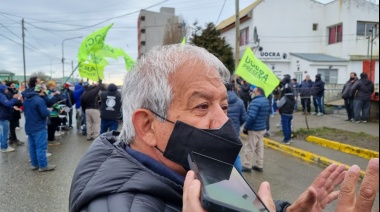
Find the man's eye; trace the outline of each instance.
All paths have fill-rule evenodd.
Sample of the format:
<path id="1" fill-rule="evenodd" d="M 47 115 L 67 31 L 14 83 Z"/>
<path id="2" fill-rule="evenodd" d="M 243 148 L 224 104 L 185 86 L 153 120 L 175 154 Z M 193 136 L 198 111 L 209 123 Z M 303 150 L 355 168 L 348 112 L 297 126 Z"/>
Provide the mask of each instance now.
<path id="1" fill-rule="evenodd" d="M 200 105 L 195 108 L 197 109 L 206 110 L 210 107 L 206 104 L 202 105 Z"/>
<path id="2" fill-rule="evenodd" d="M 222 106 L 222 108 L 221 106 L 222 110 L 227 111 L 229 107 L 227 106 Z"/>

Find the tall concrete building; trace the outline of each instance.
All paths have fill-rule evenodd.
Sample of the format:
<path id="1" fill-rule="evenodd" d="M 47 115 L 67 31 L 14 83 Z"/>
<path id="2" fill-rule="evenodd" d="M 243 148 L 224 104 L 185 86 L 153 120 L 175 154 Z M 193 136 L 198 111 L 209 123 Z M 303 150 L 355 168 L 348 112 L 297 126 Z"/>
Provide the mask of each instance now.
<path id="1" fill-rule="evenodd" d="M 138 18 L 138 52 L 139 58 L 146 53 L 150 51 L 153 47 L 157 46 L 161 46 L 167 44 L 176 43 L 180 43 L 182 38 L 185 34 L 185 24 L 181 17 L 175 15 L 175 8 L 162 7 L 159 12 L 148 11 L 142 9 Z"/>

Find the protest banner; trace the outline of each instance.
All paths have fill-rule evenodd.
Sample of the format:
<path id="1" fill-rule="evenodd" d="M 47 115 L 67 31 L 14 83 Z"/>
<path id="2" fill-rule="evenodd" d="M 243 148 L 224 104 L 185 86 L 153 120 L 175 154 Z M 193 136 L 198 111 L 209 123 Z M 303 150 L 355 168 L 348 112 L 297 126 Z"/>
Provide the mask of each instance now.
<path id="1" fill-rule="evenodd" d="M 246 81 L 251 84 L 257 87 L 261 87 L 265 91 L 265 95 L 268 97 L 278 85 L 279 85 L 280 81 L 276 75 L 262 62 L 258 59 L 256 57 L 251 49 L 247 48 L 240 62 L 235 74 L 241 77 Z"/>

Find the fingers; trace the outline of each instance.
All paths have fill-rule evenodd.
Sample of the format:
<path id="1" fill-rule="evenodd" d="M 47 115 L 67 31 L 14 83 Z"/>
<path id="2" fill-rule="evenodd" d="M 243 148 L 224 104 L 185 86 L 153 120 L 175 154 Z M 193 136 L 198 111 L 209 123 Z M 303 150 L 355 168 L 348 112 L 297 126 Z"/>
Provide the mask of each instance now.
<path id="1" fill-rule="evenodd" d="M 336 192 L 331 192 L 333 193 L 329 194 L 327 198 L 325 198 L 321 204 L 321 208 L 323 209 L 329 204 L 337 199 L 338 199 L 339 193 L 339 191 L 334 191 Z"/>
<path id="2" fill-rule="evenodd" d="M 315 180 L 312 185 L 312 187 L 316 188 L 320 188 L 324 186 L 326 181 L 327 180 L 328 180 L 331 175 L 335 172 L 338 167 L 336 164 L 332 164 L 328 167 L 322 172 L 319 175 Z"/>
<path id="3" fill-rule="evenodd" d="M 199 212 L 203 212 L 205 211 L 201 205 L 200 199 L 201 189 L 201 185 L 200 181 L 195 179 L 195 174 L 193 171 L 189 171 L 187 174 L 184 185 L 183 200 L 183 211 L 186 212 L 191 212 L 195 211 Z"/>
<path id="4" fill-rule="evenodd" d="M 317 199 L 318 195 L 317 192 L 314 187 L 309 187 L 297 200 L 297 201 L 288 208 L 287 212 L 306 212 L 313 211 L 316 201 L 317 203 Z"/>
<path id="5" fill-rule="evenodd" d="M 189 171 L 186 176 L 184 184 L 183 199 L 184 200 L 186 200 L 188 195 L 188 191 L 191 184 L 194 181 L 195 177 L 195 173 L 193 171 Z"/>
<path id="6" fill-rule="evenodd" d="M 343 212 L 350 211 L 354 208 L 355 200 L 355 192 L 357 183 L 360 176 L 360 170 L 359 166 L 355 165 L 354 164 L 348 171 L 344 180 L 339 194 L 336 212 Z"/>
<path id="7" fill-rule="evenodd" d="M 329 194 L 334 191 L 337 187 L 338 186 L 343 182 L 345 175 L 346 171 L 345 173 L 346 168 L 345 165 L 340 165 L 330 176 L 325 185 L 326 190 L 327 188 L 327 193 Z"/>
<path id="8" fill-rule="evenodd" d="M 275 205 L 271 194 L 270 185 L 268 182 L 263 182 L 260 187 L 259 192 L 258 190 L 258 195 L 262 201 L 268 209 L 268 210 L 272 212 L 272 211 L 276 211 Z"/>
<path id="9" fill-rule="evenodd" d="M 379 159 L 373 159 L 369 162 L 366 174 L 363 180 L 355 207 L 357 211 L 371 211 L 377 194 L 379 183 Z"/>

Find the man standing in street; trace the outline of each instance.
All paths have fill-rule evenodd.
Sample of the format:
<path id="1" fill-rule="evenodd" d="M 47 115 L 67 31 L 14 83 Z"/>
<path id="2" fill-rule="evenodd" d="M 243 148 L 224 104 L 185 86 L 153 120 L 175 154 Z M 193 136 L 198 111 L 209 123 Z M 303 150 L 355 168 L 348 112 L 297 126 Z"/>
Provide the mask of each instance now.
<path id="1" fill-rule="evenodd" d="M 322 79 L 322 78 L 321 74 L 317 74 L 315 84 L 314 82 L 312 90 L 313 92 L 313 99 L 314 103 L 315 111 L 312 115 L 323 116 L 325 112 L 324 109 L 324 99 L 325 83 Z"/>
<path id="2" fill-rule="evenodd" d="M 73 106 L 75 102 L 74 95 L 73 91 L 70 88 L 71 84 L 67 82 L 64 85 L 64 90 L 62 92 L 62 98 L 66 100 L 65 102 L 66 106 L 66 107 L 70 108 L 70 112 L 68 114 L 68 125 L 69 129 L 72 129 L 73 117 L 73 113 L 72 106 Z M 64 124 L 65 126 L 65 123 Z"/>
<path id="3" fill-rule="evenodd" d="M 12 152 L 16 150 L 13 148 L 8 146 L 9 121 L 10 120 L 12 116 L 12 112 L 13 108 L 17 102 L 21 99 L 21 95 L 16 93 L 10 101 L 7 97 L 8 89 L 7 85 L 0 84 L 0 136 L 1 152 Z"/>
<path id="4" fill-rule="evenodd" d="M 81 99 L 81 105 L 86 115 L 87 135 L 87 139 L 88 141 L 92 140 L 96 138 L 100 135 L 100 125 L 101 119 L 100 121 L 99 100 L 99 93 L 103 85 L 101 80 L 99 80 L 99 84 L 95 87 L 87 90 L 86 91 L 82 96 Z"/>
<path id="5" fill-rule="evenodd" d="M 355 118 L 354 122 L 359 123 L 364 122 L 362 123 L 367 123 L 369 118 L 370 108 L 371 96 L 374 92 L 374 84 L 368 79 L 368 75 L 364 72 L 360 75 L 361 79 L 354 84 L 351 94 L 354 96 L 354 108 Z"/>
<path id="6" fill-rule="evenodd" d="M 241 83 L 241 84 L 239 88 L 239 95 L 242 100 L 243 100 L 246 109 L 247 111 L 248 106 L 250 103 L 251 99 L 250 94 L 250 90 L 251 88 L 249 84 L 244 80 Z"/>
<path id="7" fill-rule="evenodd" d="M 284 90 L 285 95 L 282 97 L 278 104 L 279 109 L 281 117 L 281 122 L 284 136 L 284 140 L 282 142 L 288 145 L 291 143 L 292 125 L 293 116 L 295 101 L 294 94 L 292 88 L 288 87 L 285 87 Z"/>
<path id="8" fill-rule="evenodd" d="M 244 154 L 242 172 L 251 172 L 252 169 L 259 172 L 263 172 L 264 158 L 264 136 L 266 132 L 267 125 L 266 124 L 266 119 L 270 112 L 270 107 L 269 100 L 265 97 L 265 93 L 263 89 L 257 86 L 254 91 L 255 97 L 251 103 L 248 109 L 247 121 L 244 128 L 244 131 L 248 131 L 248 140 L 245 146 L 245 152 Z M 257 158 L 256 162 L 254 166 L 252 166 L 252 161 L 254 157 L 254 153 L 256 154 Z"/>
<path id="9" fill-rule="evenodd" d="M 342 91 L 342 98 L 344 99 L 345 107 L 347 112 L 348 118 L 346 121 L 353 121 L 354 117 L 355 117 L 354 112 L 354 98 L 353 98 L 351 90 L 356 82 L 357 82 L 357 74 L 353 72 L 350 75 L 350 79 L 345 85 Z"/>
<path id="10" fill-rule="evenodd" d="M 82 125 L 84 128 L 85 123 L 82 122 L 85 121 L 84 111 L 83 113 L 80 102 L 80 98 L 84 92 L 84 87 L 82 86 L 82 82 L 75 84 L 74 92 L 74 96 L 76 113 L 76 118 L 77 122 L 76 127 L 77 127 L 77 131 L 80 132 Z"/>
<path id="11" fill-rule="evenodd" d="M 113 83 L 108 86 L 108 90 L 101 93 L 101 107 L 100 111 L 101 115 L 101 130 L 100 134 L 102 134 L 109 131 L 117 131 L 118 127 L 119 120 L 121 120 L 121 95 L 119 91 L 117 90 L 117 86 Z"/>
<path id="12" fill-rule="evenodd" d="M 21 146 L 25 144 L 25 143 L 19 140 L 18 139 L 16 133 L 16 128 L 19 127 L 19 121 L 21 118 L 21 111 L 20 107 L 23 105 L 21 101 L 17 101 L 17 103 L 13 106 L 12 111 L 11 117 L 9 121 L 9 134 L 10 132 L 9 139 L 9 145 L 14 147 L 15 148 L 17 146 Z M 17 94 L 18 94 L 18 92 L 15 86 L 15 83 L 11 82 L 9 82 L 8 84 L 7 82 L 8 90 L 7 97 L 9 100 L 13 99 L 13 96 Z"/>
<path id="13" fill-rule="evenodd" d="M 301 83 L 300 88 L 300 92 L 301 102 L 303 109 L 303 115 L 310 115 L 311 111 L 311 98 L 313 83 L 314 83 L 311 79 L 309 75 L 307 75 L 305 80 Z"/>
<path id="14" fill-rule="evenodd" d="M 44 99 L 39 96 L 44 96 L 47 89 L 45 85 L 39 84 L 35 88 L 35 93 L 30 92 L 26 94 L 26 98 L 24 102 L 25 114 L 25 131 L 28 136 L 29 150 L 30 159 L 31 163 L 31 169 L 35 170 L 39 169 L 40 172 L 55 170 L 56 166 L 54 165 L 48 165 L 46 154 L 47 146 L 47 132 L 46 128 L 47 124 L 47 116 L 48 118 L 52 109 L 48 109 Z"/>

